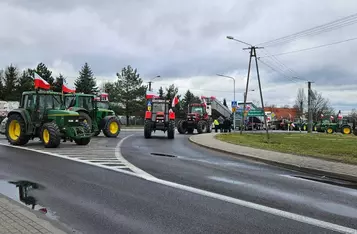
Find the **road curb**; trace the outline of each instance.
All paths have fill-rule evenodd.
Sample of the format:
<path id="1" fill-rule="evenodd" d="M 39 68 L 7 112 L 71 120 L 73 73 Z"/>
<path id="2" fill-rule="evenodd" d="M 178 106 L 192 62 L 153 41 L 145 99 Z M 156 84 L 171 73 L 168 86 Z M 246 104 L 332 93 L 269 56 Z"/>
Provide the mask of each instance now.
<path id="1" fill-rule="evenodd" d="M 255 157 L 250 155 L 242 154 L 231 152 L 227 150 L 219 149 L 200 143 L 192 139 L 193 135 L 188 138 L 191 143 L 192 143 L 205 148 L 219 152 L 228 154 L 239 157 L 244 158 L 250 159 L 259 162 L 261 162 L 276 166 L 283 167 L 289 169 L 307 173 L 312 174 L 318 176 L 325 176 L 336 179 L 343 180 L 355 183 L 357 183 L 357 177 L 349 175 L 331 172 L 323 170 L 311 168 L 303 167 L 297 165 L 274 161 L 272 160 Z"/>

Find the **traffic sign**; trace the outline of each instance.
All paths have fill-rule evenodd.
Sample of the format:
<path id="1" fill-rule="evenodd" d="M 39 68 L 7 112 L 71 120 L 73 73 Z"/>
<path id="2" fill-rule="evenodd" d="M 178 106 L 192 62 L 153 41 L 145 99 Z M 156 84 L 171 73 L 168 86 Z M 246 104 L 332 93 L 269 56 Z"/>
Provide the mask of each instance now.
<path id="1" fill-rule="evenodd" d="M 232 111 L 233 113 L 236 112 L 236 107 L 232 107 Z"/>
<path id="2" fill-rule="evenodd" d="M 148 101 L 147 104 L 147 106 L 151 106 L 152 105 L 150 101 Z"/>
<path id="3" fill-rule="evenodd" d="M 232 101 L 231 104 L 232 107 L 237 107 L 237 101 Z"/>

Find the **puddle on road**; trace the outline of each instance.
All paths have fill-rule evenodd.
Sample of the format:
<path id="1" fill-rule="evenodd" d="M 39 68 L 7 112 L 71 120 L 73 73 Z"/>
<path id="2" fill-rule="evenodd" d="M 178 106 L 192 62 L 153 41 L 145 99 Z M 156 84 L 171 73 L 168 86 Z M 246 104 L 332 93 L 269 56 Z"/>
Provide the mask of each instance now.
<path id="1" fill-rule="evenodd" d="M 35 190 L 40 190 L 45 189 L 45 187 L 36 183 L 20 180 L 22 181 L 10 181 L 0 180 L 0 193 L 9 198 L 31 209 L 39 211 L 43 213 L 48 217 L 54 220 L 58 220 L 58 217 L 51 211 L 47 208 L 40 205 L 35 197 L 33 196 L 32 191 Z"/>

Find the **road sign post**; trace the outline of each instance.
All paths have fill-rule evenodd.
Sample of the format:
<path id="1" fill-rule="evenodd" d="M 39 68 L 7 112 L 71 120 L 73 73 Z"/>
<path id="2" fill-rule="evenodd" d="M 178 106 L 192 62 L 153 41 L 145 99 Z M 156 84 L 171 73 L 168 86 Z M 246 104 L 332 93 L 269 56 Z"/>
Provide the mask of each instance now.
<path id="1" fill-rule="evenodd" d="M 234 130 L 233 131 L 237 130 L 236 129 L 236 112 L 235 114 L 237 106 L 237 100 L 236 102 L 235 100 L 231 102 L 233 117 L 233 126 Z"/>

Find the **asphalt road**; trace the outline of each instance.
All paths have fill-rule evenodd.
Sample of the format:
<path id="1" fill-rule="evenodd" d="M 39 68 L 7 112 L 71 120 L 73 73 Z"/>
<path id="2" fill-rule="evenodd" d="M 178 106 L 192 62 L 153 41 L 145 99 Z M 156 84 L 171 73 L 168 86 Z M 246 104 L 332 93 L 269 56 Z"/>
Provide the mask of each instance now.
<path id="1" fill-rule="evenodd" d="M 334 233 L 328 228 L 318 227 L 281 216 L 214 198 L 153 182 L 125 174 L 51 156 L 0 146 L 0 182 L 25 180 L 41 184 L 45 188 L 32 191 L 30 195 L 34 196 L 40 205 L 46 207 L 55 214 L 58 220 L 83 233 Z M 273 207 L 356 229 L 356 204 L 357 194 L 356 190 L 290 177 L 299 174 L 262 164 L 240 160 L 197 147 L 188 142 L 185 136 L 177 136 L 174 141 L 163 138 L 144 139 L 141 130 L 123 142 L 121 152 L 128 160 L 156 177 L 252 202 Z M 159 153 L 168 153 L 179 157 L 152 156 L 150 152 Z"/>
<path id="2" fill-rule="evenodd" d="M 197 146 L 189 142 L 186 135 L 177 134 L 174 141 L 166 139 L 161 132 L 151 139 L 144 139 L 142 132 L 135 134 L 124 142 L 122 146 L 122 155 L 130 162 L 152 175 L 158 178 L 183 184 L 240 199 L 275 208 L 350 227 L 357 228 L 357 186 L 350 188 L 316 181 L 317 177 L 312 177 L 306 174 L 244 159 L 240 159 L 226 154 L 220 153 Z M 167 154 L 175 157 L 156 156 L 151 153 Z M 338 184 L 343 182 L 337 181 Z"/>

